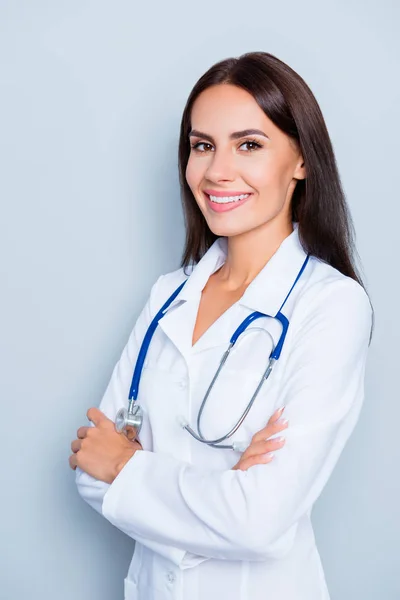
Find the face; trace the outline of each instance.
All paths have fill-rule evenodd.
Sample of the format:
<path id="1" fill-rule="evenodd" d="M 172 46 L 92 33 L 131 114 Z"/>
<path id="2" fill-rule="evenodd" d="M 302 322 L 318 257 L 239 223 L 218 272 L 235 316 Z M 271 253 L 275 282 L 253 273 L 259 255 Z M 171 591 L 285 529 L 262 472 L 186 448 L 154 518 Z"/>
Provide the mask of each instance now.
<path id="1" fill-rule="evenodd" d="M 222 84 L 208 88 L 198 96 L 192 108 L 190 141 L 191 150 L 186 170 L 186 180 L 211 231 L 218 236 L 233 236 L 261 227 L 268 227 L 272 222 L 275 226 L 286 228 L 291 224 L 291 198 L 298 179 L 305 179 L 305 170 L 302 157 L 293 140 L 272 123 L 249 93 L 241 88 L 228 84 Z M 258 132 L 242 133 L 250 129 Z"/>

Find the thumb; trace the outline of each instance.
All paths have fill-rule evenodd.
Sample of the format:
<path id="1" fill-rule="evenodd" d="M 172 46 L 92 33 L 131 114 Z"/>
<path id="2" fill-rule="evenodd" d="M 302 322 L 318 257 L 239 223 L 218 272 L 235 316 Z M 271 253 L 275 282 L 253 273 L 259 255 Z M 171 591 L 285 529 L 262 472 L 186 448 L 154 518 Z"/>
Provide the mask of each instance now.
<path id="1" fill-rule="evenodd" d="M 92 408 L 89 408 L 86 414 L 87 414 L 87 418 L 97 427 L 107 423 L 108 422 L 113 423 L 106 416 L 102 411 L 95 407 L 90 407 Z"/>

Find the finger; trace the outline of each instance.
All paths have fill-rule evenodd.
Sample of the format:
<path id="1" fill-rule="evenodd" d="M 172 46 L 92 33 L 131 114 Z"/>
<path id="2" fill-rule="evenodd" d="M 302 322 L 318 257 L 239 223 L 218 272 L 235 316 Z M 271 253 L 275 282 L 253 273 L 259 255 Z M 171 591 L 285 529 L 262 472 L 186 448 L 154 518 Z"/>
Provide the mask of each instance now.
<path id="1" fill-rule="evenodd" d="M 72 452 L 76 453 L 77 452 L 81 449 L 81 445 L 82 441 L 79 439 L 75 439 L 71 444 L 71 448 Z"/>
<path id="2" fill-rule="evenodd" d="M 270 422 L 262 429 L 253 436 L 252 442 L 256 442 L 264 440 L 281 431 L 287 428 L 289 423 L 287 419 L 278 419 L 277 421 L 270 423 Z"/>
<path id="3" fill-rule="evenodd" d="M 77 466 L 77 459 L 76 454 L 74 454 L 69 457 L 69 465 L 71 469 L 75 470 Z"/>
<path id="4" fill-rule="evenodd" d="M 285 410 L 285 406 L 282 406 L 274 412 L 271 416 L 269 420 L 269 423 L 272 423 L 278 420 L 282 415 L 284 410 Z"/>
<path id="5" fill-rule="evenodd" d="M 77 436 L 79 439 L 83 439 L 87 436 L 87 432 L 89 428 L 90 427 L 85 426 L 81 426 L 77 431 Z"/>
<path id="6" fill-rule="evenodd" d="M 267 439 L 276 434 L 282 431 L 288 427 L 288 419 L 280 419 L 274 423 L 270 423 L 254 435 L 252 439 L 252 443 L 260 441 Z"/>
<path id="7" fill-rule="evenodd" d="M 132 426 L 128 425 L 125 430 L 125 434 L 127 438 L 131 441 L 134 441 L 136 438 L 137 432 L 137 428 L 136 428 Z"/>
<path id="8" fill-rule="evenodd" d="M 251 467 L 257 464 L 267 464 L 271 462 L 275 454 L 271 453 L 267 455 L 263 455 L 253 456 L 247 459 L 239 461 L 235 468 L 237 470 L 246 470 Z"/>
<path id="9" fill-rule="evenodd" d="M 281 449 L 285 445 L 286 441 L 284 437 L 282 436 L 279 437 L 254 443 L 249 446 L 243 454 L 242 458 L 246 459 L 250 457 L 264 454 Z"/>
<path id="10" fill-rule="evenodd" d="M 95 407 L 90 407 L 92 408 L 89 408 L 86 414 L 88 419 L 97 427 L 101 425 L 105 424 L 108 422 L 112 423 L 106 416 L 102 411 Z"/>

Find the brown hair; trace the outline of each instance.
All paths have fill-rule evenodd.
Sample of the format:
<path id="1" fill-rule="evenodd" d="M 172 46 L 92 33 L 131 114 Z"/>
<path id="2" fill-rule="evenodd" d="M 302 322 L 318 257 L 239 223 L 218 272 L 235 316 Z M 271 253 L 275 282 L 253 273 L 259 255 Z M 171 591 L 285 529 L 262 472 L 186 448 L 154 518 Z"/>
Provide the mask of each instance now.
<path id="1" fill-rule="evenodd" d="M 191 112 L 194 101 L 208 87 L 219 84 L 232 84 L 249 92 L 272 122 L 297 143 L 302 154 L 306 170 L 306 179 L 298 181 L 292 197 L 292 221 L 298 222 L 299 238 L 305 251 L 331 265 L 344 274 L 363 284 L 354 262 L 354 228 L 342 187 L 332 145 L 323 116 L 315 97 L 305 82 L 293 69 L 271 54 L 264 52 L 248 52 L 237 58 L 228 58 L 214 64 L 195 84 L 186 103 L 181 121 L 178 158 L 180 183 L 186 230 L 186 237 L 181 266 L 186 267 L 192 262 L 197 263 L 218 237 L 209 228 L 196 202 L 185 176 L 190 150 L 189 133 L 191 129 Z"/>

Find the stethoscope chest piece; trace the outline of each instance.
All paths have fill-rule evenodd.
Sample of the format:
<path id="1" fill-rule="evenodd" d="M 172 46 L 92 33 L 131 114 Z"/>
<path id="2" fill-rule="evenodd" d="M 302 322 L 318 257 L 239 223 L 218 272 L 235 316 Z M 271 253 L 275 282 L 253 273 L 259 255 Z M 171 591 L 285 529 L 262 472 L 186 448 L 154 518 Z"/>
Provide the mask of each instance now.
<path id="1" fill-rule="evenodd" d="M 143 420 L 143 412 L 142 408 L 138 405 L 133 404 L 129 409 L 122 407 L 117 413 L 115 420 L 115 428 L 118 433 L 124 433 L 130 439 L 136 437 L 139 433 L 142 426 Z M 136 429 L 132 432 L 132 428 Z"/>

